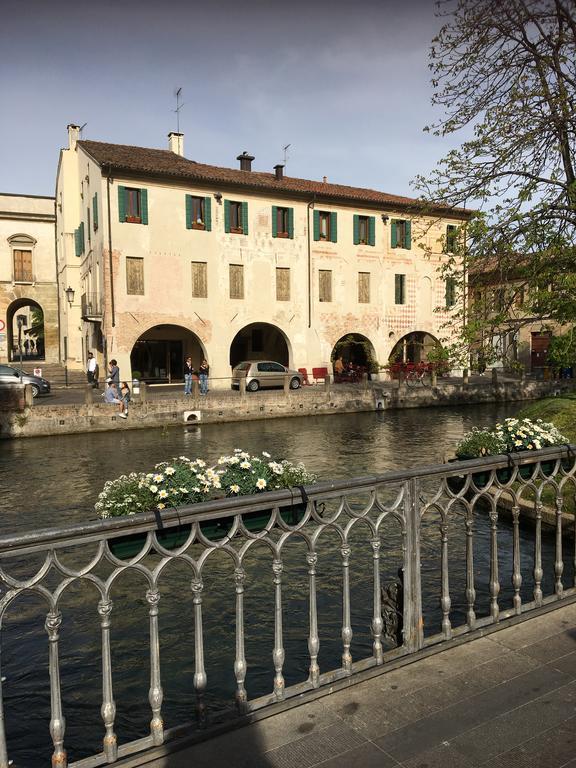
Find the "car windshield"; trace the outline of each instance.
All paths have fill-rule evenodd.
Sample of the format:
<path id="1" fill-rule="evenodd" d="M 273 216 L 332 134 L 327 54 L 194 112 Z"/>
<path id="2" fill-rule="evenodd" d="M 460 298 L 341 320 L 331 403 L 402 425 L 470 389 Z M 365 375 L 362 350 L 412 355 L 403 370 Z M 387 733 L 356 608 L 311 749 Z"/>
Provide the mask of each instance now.
<path id="1" fill-rule="evenodd" d="M 239 371 L 248 371 L 250 367 L 251 364 L 248 362 L 241 362 L 236 366 L 236 370 Z"/>

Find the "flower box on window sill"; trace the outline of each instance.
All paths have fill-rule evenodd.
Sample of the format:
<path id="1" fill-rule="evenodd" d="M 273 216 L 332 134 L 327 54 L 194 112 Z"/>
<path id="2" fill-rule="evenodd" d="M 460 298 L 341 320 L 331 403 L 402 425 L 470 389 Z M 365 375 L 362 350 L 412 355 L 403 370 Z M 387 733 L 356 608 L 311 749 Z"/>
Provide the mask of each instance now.
<path id="1" fill-rule="evenodd" d="M 125 221 L 128 223 L 136 223 L 140 224 L 141 222 L 141 217 L 137 216 L 126 216 Z"/>
<path id="2" fill-rule="evenodd" d="M 277 232 L 276 238 L 288 238 L 289 236 L 287 232 Z"/>
<path id="3" fill-rule="evenodd" d="M 237 234 L 243 234 L 243 229 L 241 228 L 231 228 L 230 231 L 230 233 Z"/>
<path id="4" fill-rule="evenodd" d="M 205 224 L 200 222 L 193 222 L 192 225 L 192 229 L 197 230 L 205 230 Z"/>

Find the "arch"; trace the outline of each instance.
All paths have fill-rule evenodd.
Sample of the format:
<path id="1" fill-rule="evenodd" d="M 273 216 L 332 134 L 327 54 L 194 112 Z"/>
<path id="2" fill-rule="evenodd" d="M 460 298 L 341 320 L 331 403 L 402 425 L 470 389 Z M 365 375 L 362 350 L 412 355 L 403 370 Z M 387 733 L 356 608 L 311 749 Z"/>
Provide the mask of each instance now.
<path id="1" fill-rule="evenodd" d="M 45 330 L 44 311 L 38 302 L 29 298 L 23 297 L 14 301 L 8 306 L 6 316 L 8 347 L 8 357 L 10 362 L 30 361 L 37 362 L 45 359 Z"/>
<path id="2" fill-rule="evenodd" d="M 6 238 L 11 247 L 15 247 L 16 248 L 20 246 L 34 247 L 38 241 L 33 237 L 24 233 L 18 233 Z"/>
<path id="3" fill-rule="evenodd" d="M 334 363 L 337 358 L 341 356 L 345 366 L 351 364 L 355 367 L 365 368 L 368 372 L 372 372 L 378 369 L 377 359 L 374 347 L 371 341 L 367 337 L 362 334 L 356 333 L 349 333 L 339 339 L 335 344 L 331 353 L 331 362 Z"/>
<path id="4" fill-rule="evenodd" d="M 144 381 L 166 381 L 170 382 L 183 380 L 183 364 L 186 357 L 191 357 L 193 365 L 197 369 L 207 354 L 203 344 L 199 337 L 193 332 L 185 327 L 174 324 L 160 324 L 150 328 L 139 336 L 134 343 L 130 355 L 130 361 L 133 376 Z"/>
<path id="5" fill-rule="evenodd" d="M 242 328 L 235 336 L 230 345 L 229 361 L 232 368 L 245 360 L 271 360 L 289 367 L 292 357 L 292 351 L 290 342 L 284 331 L 274 325 L 264 322 L 254 322 Z"/>
<path id="6" fill-rule="evenodd" d="M 434 347 L 441 346 L 439 341 L 436 337 L 429 333 L 424 331 L 414 331 L 400 338 L 391 351 L 389 358 L 389 363 L 418 363 L 427 361 L 428 351 Z"/>

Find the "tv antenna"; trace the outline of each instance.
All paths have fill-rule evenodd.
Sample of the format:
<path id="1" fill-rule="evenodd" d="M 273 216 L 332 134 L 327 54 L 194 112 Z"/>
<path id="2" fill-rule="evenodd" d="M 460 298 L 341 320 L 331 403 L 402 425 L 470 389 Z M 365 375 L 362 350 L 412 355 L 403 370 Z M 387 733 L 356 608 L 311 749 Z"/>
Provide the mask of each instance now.
<path id="1" fill-rule="evenodd" d="M 82 133 L 84 128 L 86 127 L 87 123 L 86 121 L 79 129 L 79 133 L 80 137 L 82 137 Z"/>
<path id="2" fill-rule="evenodd" d="M 176 104 L 176 108 L 174 111 L 177 116 L 177 133 L 180 133 L 180 125 L 179 121 L 180 115 L 180 111 L 184 104 L 179 102 L 181 98 L 182 92 L 182 87 L 178 87 L 175 91 Z"/>
<path id="3" fill-rule="evenodd" d="M 286 166 L 289 155 L 288 154 L 288 150 L 291 145 L 290 143 L 283 147 L 284 157 L 284 165 Z"/>

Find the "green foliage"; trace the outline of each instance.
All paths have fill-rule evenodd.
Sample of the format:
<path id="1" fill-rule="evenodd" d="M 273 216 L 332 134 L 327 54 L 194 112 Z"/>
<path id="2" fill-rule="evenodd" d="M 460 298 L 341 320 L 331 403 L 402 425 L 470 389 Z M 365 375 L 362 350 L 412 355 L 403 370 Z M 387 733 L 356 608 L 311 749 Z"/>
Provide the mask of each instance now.
<path id="1" fill-rule="evenodd" d="M 552 366 L 565 367 L 569 367 L 576 364 L 576 336 L 575 327 L 573 326 L 566 334 L 552 337 L 548 349 L 548 361 Z"/>
<path id="2" fill-rule="evenodd" d="M 469 459 L 502 454 L 506 452 L 506 445 L 504 441 L 489 430 L 482 430 L 474 427 L 473 430 L 465 435 L 458 445 L 455 451 L 456 456 L 460 459 Z"/>
<path id="3" fill-rule="evenodd" d="M 541 419 L 533 420 L 526 418 L 510 418 L 496 424 L 492 430 L 474 428 L 471 432 L 467 433 L 459 443 L 455 452 L 458 459 L 468 459 L 514 452 L 530 450 L 538 450 L 546 447 L 565 444 L 567 440 L 552 423 L 543 422 Z"/>
<path id="4" fill-rule="evenodd" d="M 529 404 L 520 412 L 519 417 L 533 419 L 542 419 L 548 421 L 553 422 L 557 427 L 568 439 L 572 443 L 576 443 L 576 394 L 567 394 L 556 397 L 542 399 Z"/>

